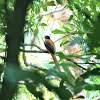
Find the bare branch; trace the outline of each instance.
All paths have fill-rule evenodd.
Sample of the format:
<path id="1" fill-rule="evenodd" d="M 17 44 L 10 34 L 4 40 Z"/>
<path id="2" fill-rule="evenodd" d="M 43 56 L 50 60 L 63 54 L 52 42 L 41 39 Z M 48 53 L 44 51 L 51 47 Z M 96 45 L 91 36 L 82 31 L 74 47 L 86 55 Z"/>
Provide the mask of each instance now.
<path id="1" fill-rule="evenodd" d="M 65 7 L 62 7 L 58 9 L 50 12 L 48 12 L 41 14 L 38 15 L 37 18 L 42 17 L 48 15 L 61 11 L 65 9 Z"/>
<path id="2" fill-rule="evenodd" d="M 85 63 L 76 63 L 79 64 L 100 64 L 100 63 L 97 63 L 93 62 L 95 63 L 91 62 L 87 62 Z"/>
<path id="3" fill-rule="evenodd" d="M 28 50 L 20 49 L 21 52 L 34 53 L 49 53 L 45 50 L 40 51 L 34 50 Z"/>
<path id="4" fill-rule="evenodd" d="M 72 59 L 67 58 L 65 59 L 73 63 L 84 70 L 88 70 L 86 69 L 78 64 L 78 63 L 72 60 Z"/>
<path id="5" fill-rule="evenodd" d="M 44 50 L 35 44 L 24 44 L 21 46 L 34 46 L 41 50 Z"/>

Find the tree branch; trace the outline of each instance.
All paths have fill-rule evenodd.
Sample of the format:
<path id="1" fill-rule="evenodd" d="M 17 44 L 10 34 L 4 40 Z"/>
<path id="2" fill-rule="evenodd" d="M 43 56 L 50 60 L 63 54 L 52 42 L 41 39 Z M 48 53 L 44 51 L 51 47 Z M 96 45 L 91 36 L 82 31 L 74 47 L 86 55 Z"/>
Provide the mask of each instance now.
<path id="1" fill-rule="evenodd" d="M 76 63 L 79 64 L 100 64 L 100 63 L 97 63 L 88 62 L 84 63 Z"/>
<path id="2" fill-rule="evenodd" d="M 45 50 L 41 51 L 33 50 L 28 50 L 20 49 L 21 52 L 34 53 L 49 53 Z"/>
<path id="3" fill-rule="evenodd" d="M 58 9 L 50 12 L 42 13 L 44 14 L 40 14 L 36 17 L 38 18 L 48 15 L 61 11 L 65 9 L 65 7 L 62 7 Z"/>
<path id="4" fill-rule="evenodd" d="M 65 59 L 73 63 L 84 70 L 88 70 L 87 69 L 81 66 L 76 62 L 71 59 L 67 58 Z"/>
<path id="5" fill-rule="evenodd" d="M 34 46 L 41 50 L 44 50 L 35 44 L 24 44 L 20 46 Z"/>

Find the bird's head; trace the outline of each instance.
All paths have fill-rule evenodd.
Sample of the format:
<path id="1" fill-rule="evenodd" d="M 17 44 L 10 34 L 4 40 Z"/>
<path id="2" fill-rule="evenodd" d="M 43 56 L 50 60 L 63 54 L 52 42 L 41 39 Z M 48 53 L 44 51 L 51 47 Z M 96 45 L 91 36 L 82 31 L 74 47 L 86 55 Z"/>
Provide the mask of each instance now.
<path id="1" fill-rule="evenodd" d="M 49 36 L 45 36 L 45 39 L 50 39 L 50 37 Z"/>

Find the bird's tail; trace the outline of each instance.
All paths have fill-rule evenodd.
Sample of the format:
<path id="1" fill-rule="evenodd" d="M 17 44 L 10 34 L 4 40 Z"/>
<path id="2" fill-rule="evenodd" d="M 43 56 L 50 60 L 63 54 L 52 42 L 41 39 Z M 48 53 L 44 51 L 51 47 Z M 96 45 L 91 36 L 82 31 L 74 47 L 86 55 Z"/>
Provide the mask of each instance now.
<path id="1" fill-rule="evenodd" d="M 52 57 L 54 61 L 55 65 L 59 64 L 58 63 L 57 59 L 55 54 L 51 54 Z"/>

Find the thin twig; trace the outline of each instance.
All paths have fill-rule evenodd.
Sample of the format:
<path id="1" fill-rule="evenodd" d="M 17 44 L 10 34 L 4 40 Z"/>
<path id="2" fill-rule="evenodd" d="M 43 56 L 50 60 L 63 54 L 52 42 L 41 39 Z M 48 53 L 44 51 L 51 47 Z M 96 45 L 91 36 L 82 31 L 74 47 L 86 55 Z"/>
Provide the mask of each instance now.
<path id="1" fill-rule="evenodd" d="M 68 34 L 66 35 L 61 37 L 55 41 L 54 42 L 54 43 L 66 37 L 69 37 L 71 39 Z"/>
<path id="2" fill-rule="evenodd" d="M 45 50 L 41 51 L 33 50 L 28 50 L 20 49 L 21 52 L 34 53 L 49 53 Z"/>
<path id="3" fill-rule="evenodd" d="M 35 44 L 24 44 L 21 46 L 34 46 L 41 50 L 44 50 Z"/>
<path id="4" fill-rule="evenodd" d="M 55 41 L 54 42 L 54 43 L 68 36 L 66 35 L 67 36 L 63 36 L 58 39 Z"/>
<path id="5" fill-rule="evenodd" d="M 76 62 L 71 59 L 67 58 L 65 59 L 73 63 L 84 70 L 88 70 L 87 69 L 81 66 Z"/>
<path id="6" fill-rule="evenodd" d="M 100 64 L 100 63 L 91 63 L 93 62 L 89 63 L 91 62 L 87 62 L 85 63 L 76 63 L 79 64 Z"/>
<path id="7" fill-rule="evenodd" d="M 60 9 L 49 12 L 43 13 L 44 14 L 40 14 L 36 17 L 38 18 L 48 15 L 58 12 L 59 12 L 65 9 L 65 7 L 64 7 L 60 8 Z"/>

